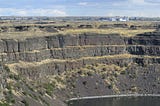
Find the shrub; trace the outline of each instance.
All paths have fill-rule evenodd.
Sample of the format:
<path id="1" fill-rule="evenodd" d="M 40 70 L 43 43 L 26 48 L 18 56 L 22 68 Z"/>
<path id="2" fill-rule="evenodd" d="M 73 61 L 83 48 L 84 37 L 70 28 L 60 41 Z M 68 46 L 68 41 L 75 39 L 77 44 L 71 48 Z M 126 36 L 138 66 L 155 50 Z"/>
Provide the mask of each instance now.
<path id="1" fill-rule="evenodd" d="M 46 84 L 45 84 L 44 88 L 46 89 L 46 93 L 51 96 L 53 91 L 54 91 L 55 87 L 56 86 L 52 83 L 48 83 Z"/>
<path id="2" fill-rule="evenodd" d="M 4 67 L 4 71 L 5 69 L 7 72 L 11 72 L 10 71 L 9 67 L 5 65 Z"/>

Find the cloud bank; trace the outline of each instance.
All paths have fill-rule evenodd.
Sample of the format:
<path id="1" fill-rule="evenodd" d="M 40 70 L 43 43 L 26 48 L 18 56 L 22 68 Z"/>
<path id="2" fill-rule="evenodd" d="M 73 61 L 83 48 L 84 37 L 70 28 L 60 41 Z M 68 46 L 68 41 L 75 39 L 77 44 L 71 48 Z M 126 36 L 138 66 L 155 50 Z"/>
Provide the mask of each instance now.
<path id="1" fill-rule="evenodd" d="M 67 16 L 67 13 L 65 11 L 56 9 L 40 9 L 42 8 L 34 9 L 22 9 L 8 8 L 0 8 L 0 15 L 3 16 L 16 16 L 14 15 L 19 16 Z"/>

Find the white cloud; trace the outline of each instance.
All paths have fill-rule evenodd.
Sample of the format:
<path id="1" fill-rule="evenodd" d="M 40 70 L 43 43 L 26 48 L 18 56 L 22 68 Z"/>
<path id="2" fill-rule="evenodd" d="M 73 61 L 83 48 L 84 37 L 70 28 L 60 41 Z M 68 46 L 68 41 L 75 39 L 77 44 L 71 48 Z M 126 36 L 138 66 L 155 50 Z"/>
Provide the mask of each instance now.
<path id="1" fill-rule="evenodd" d="M 130 3 L 137 5 L 160 5 L 160 1 L 158 0 L 153 1 L 149 0 L 129 0 Z"/>
<path id="2" fill-rule="evenodd" d="M 81 2 L 79 3 L 78 4 L 78 5 L 85 6 L 89 5 L 88 4 L 88 2 Z"/>
<path id="3" fill-rule="evenodd" d="M 128 7 L 141 6 L 159 6 L 160 4 L 160 0 L 159 1 L 158 3 L 158 0 L 157 1 L 155 0 L 156 1 L 146 0 L 126 0 L 126 1 L 112 2 L 111 5 L 113 6 L 117 6 L 121 7 L 119 6 L 124 7 Z"/>
<path id="4" fill-rule="evenodd" d="M 122 10 L 124 11 L 118 10 L 108 10 L 106 14 L 108 16 L 131 16 L 136 17 L 134 16 L 141 17 L 160 17 L 159 13 L 158 15 L 159 11 L 145 10 L 138 10 L 140 11 L 134 10 Z"/>
<path id="5" fill-rule="evenodd" d="M 145 4 L 145 0 L 129 0 L 133 3 L 138 4 Z"/>
<path id="6" fill-rule="evenodd" d="M 83 6 L 98 6 L 99 4 L 100 3 L 92 2 L 81 2 L 77 3 L 78 5 Z"/>
<path id="7" fill-rule="evenodd" d="M 115 15 L 111 12 L 107 13 L 107 16 L 113 16 Z"/>
<path id="8" fill-rule="evenodd" d="M 31 14 L 33 14 L 43 16 L 66 16 L 67 15 L 65 11 L 63 11 L 55 9 L 33 9 L 30 11 L 28 11 L 28 13 L 31 12 Z"/>
<path id="9" fill-rule="evenodd" d="M 0 8 L 0 15 L 3 16 L 66 16 L 67 14 L 65 11 L 56 9 L 40 9 L 42 8 L 34 9 L 23 9 L 9 8 Z"/>
<path id="10" fill-rule="evenodd" d="M 160 4 L 160 0 L 146 0 L 146 2 L 158 4 Z"/>

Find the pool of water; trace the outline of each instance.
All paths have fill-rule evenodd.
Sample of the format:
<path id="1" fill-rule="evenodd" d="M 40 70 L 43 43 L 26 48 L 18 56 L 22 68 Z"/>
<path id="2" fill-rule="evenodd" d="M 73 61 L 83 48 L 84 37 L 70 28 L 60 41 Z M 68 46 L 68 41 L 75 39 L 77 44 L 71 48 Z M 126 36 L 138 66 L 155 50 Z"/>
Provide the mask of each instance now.
<path id="1" fill-rule="evenodd" d="M 98 98 L 98 97 L 93 98 L 95 97 L 87 98 L 73 99 L 69 101 L 68 102 L 68 106 L 160 106 L 160 96 L 112 96 L 114 97 L 110 96 L 111 97 L 107 96 L 109 97 L 102 97 Z"/>

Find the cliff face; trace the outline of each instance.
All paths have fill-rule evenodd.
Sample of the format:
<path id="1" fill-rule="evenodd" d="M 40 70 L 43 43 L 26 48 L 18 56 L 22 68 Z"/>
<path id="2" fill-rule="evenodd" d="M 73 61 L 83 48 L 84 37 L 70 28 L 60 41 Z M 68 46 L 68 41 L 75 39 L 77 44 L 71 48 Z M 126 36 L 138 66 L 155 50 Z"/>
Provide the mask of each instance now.
<path id="1" fill-rule="evenodd" d="M 160 37 L 158 32 L 148 33 L 140 34 L 136 36 L 132 37 L 123 37 L 117 34 L 96 34 L 88 33 L 76 35 L 58 35 L 41 37 L 29 38 L 24 40 L 6 39 L 0 39 L 0 62 L 6 65 L 12 74 L 20 76 L 21 80 L 18 80 L 19 87 L 24 91 L 29 92 L 31 97 L 38 98 L 29 103 L 32 105 L 34 104 L 38 105 L 57 104 L 57 106 L 61 106 L 66 105 L 61 101 L 74 97 L 82 96 L 103 95 L 109 94 L 138 93 L 160 93 L 159 91 L 160 87 L 159 83 L 160 45 Z M 22 101 L 21 97 L 25 97 L 27 101 L 31 101 L 28 97 L 23 94 L 19 96 L 14 95 L 18 101 Z M 42 101 L 45 102 L 41 104 L 37 101 Z M 46 83 L 49 84 L 52 82 L 51 85 L 45 85 Z M 45 95 L 47 93 L 51 98 Z M 14 76 L 13 79 L 18 78 Z M 4 67 L 3 70 L 7 70 Z M 149 85 L 146 84 L 149 82 Z M 18 105 L 18 102 L 15 103 Z M 36 91 L 32 90 L 35 89 Z"/>
<path id="2" fill-rule="evenodd" d="M 91 40 L 95 38 L 91 36 L 89 36 L 90 38 L 83 36 L 50 36 L 52 37 L 41 38 L 37 38 L 27 39 L 24 41 L 7 40 L 3 40 L 1 43 L 1 52 L 5 54 L 2 54 L 2 62 L 3 60 L 10 61 L 22 60 L 25 61 L 38 61 L 43 60 L 43 58 L 41 59 L 42 56 L 45 59 L 50 58 L 65 58 L 70 57 L 67 55 L 71 55 L 74 54 L 74 51 L 77 52 L 75 51 L 79 52 L 78 49 L 80 50 L 79 48 L 75 47 L 66 48 L 64 47 L 71 46 L 86 45 L 91 44 L 93 45 L 97 41 L 93 41 Z M 73 53 L 70 52 L 72 49 Z M 102 42 L 98 42 L 99 44 Z M 93 48 L 92 52 L 94 50 Z M 6 58 L 9 57 L 8 59 Z M 87 50 L 86 51 L 87 53 Z"/>
<path id="3" fill-rule="evenodd" d="M 71 35 L 62 35 L 43 37 L 32 38 L 28 38 L 22 41 L 20 41 L 12 39 L 2 39 L 0 42 L 0 54 L 1 56 L 0 61 L 5 62 L 17 62 L 21 60 L 24 61 L 28 61 L 30 62 L 35 61 L 39 61 L 52 58 L 55 59 L 65 59 L 70 58 L 77 59 L 83 57 L 101 56 L 108 55 L 122 54 L 127 53 L 135 55 L 144 55 L 159 56 L 160 52 L 159 45 L 160 40 L 156 33 L 151 34 L 149 35 L 145 34 L 134 37 L 126 38 L 116 34 L 112 35 L 107 35 L 87 34 L 79 35 L 75 36 Z"/>

